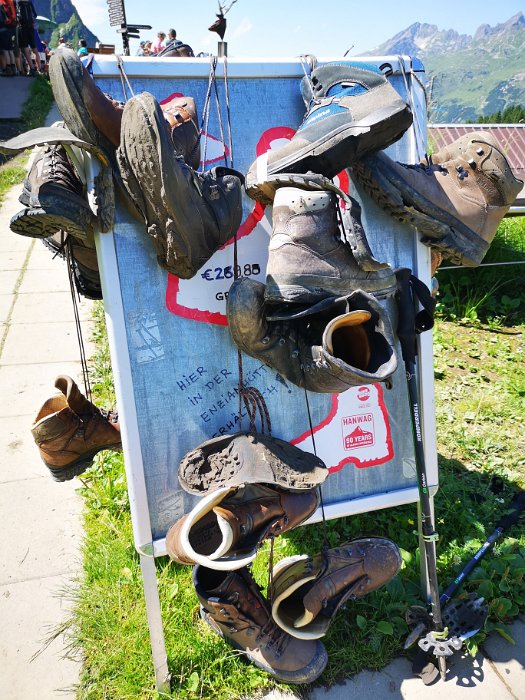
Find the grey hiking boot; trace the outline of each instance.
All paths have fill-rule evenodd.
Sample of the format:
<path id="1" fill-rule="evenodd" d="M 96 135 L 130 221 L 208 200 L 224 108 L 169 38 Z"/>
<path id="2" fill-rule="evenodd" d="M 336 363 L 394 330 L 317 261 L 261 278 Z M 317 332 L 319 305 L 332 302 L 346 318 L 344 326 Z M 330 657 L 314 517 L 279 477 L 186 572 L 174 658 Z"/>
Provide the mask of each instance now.
<path id="1" fill-rule="evenodd" d="M 320 458 L 285 441 L 267 434 L 251 432 L 241 432 L 236 434 L 220 436 L 206 441 L 185 455 L 180 462 L 178 475 L 180 484 L 185 491 L 199 495 L 203 495 L 218 488 L 228 487 L 242 483 L 262 483 L 271 484 L 291 490 L 309 489 L 324 482 L 328 474 L 326 467 Z"/>
<path id="2" fill-rule="evenodd" d="M 125 106 L 121 132 L 121 143 L 118 153 L 119 166 L 125 186 L 137 209 L 142 213 L 157 253 L 158 265 L 184 279 L 191 278 L 213 253 L 236 233 L 242 218 L 241 174 L 229 168 L 218 167 L 202 174 L 194 172 L 176 153 L 166 128 L 162 110 L 153 96 L 148 93 L 143 93 L 131 99 Z"/>
<path id="3" fill-rule="evenodd" d="M 42 239 L 42 243 L 53 253 L 53 257 L 57 256 L 66 261 L 69 266 L 76 290 L 81 296 L 93 300 L 99 300 L 103 298 L 97 254 L 94 245 L 90 246 L 71 236 L 66 231 L 62 230 L 57 232 L 52 236 Z"/>
<path id="4" fill-rule="evenodd" d="M 59 375 L 54 382 L 60 393 L 46 400 L 36 416 L 31 431 L 41 457 L 56 481 L 69 480 L 85 471 L 92 463 L 94 456 L 102 450 L 121 450 L 121 437 L 117 414 L 111 411 L 107 412 L 97 408 L 92 402 L 85 398 L 74 381 L 66 375 Z"/>
<path id="5" fill-rule="evenodd" d="M 246 175 L 246 188 L 248 195 L 258 200 L 258 191 L 270 177 L 278 173 L 319 173 L 330 178 L 364 155 L 387 147 L 399 139 L 412 123 L 412 114 L 409 106 L 404 102 L 379 69 L 370 64 L 361 64 L 350 61 L 339 61 L 325 64 L 314 69 L 309 77 L 304 77 L 301 83 L 301 91 L 307 110 L 303 122 L 289 143 L 275 151 L 271 151 L 264 155 L 264 167 L 255 160 Z"/>
<path id="6" fill-rule="evenodd" d="M 299 640 L 282 631 L 272 619 L 269 605 L 247 568 L 232 572 L 220 572 L 198 565 L 193 569 L 193 582 L 200 605 L 201 617 L 213 630 L 237 649 L 259 668 L 281 681 L 294 684 L 311 683 L 319 677 L 327 664 L 328 658 L 324 645 L 318 640 Z"/>
<path id="7" fill-rule="evenodd" d="M 347 295 L 356 290 L 362 290 L 379 298 L 391 295 L 396 291 L 396 276 L 388 265 L 375 262 L 368 247 L 360 218 L 360 206 L 354 199 L 346 198 L 347 211 L 343 214 L 339 208 L 336 195 L 328 191 L 310 192 L 292 187 L 280 187 L 276 193 L 273 206 L 273 231 L 270 239 L 267 269 L 265 299 L 271 303 L 314 303 L 327 297 Z M 356 259 L 358 245 L 364 250 L 359 263 Z"/>
<path id="8" fill-rule="evenodd" d="M 277 311 L 265 302 L 265 285 L 249 278 L 241 278 L 232 283 L 227 302 L 227 314 L 231 335 L 239 349 L 269 365 L 294 384 L 312 391 L 323 393 L 340 393 L 351 387 L 389 380 L 397 366 L 392 327 L 389 318 L 377 300 L 365 292 L 357 291 L 339 298 L 328 298 L 306 309 Z"/>
<path id="9" fill-rule="evenodd" d="M 297 527 L 313 514 L 319 505 L 320 497 L 316 488 L 298 491 L 288 491 L 272 485 L 252 483 L 219 488 L 200 499 L 193 509 L 170 527 L 166 536 L 166 546 L 168 554 L 174 561 L 184 564 L 201 564 L 216 570 L 234 570 L 250 564 L 255 558 L 258 549 L 265 540 L 272 539 Z"/>
<path id="10" fill-rule="evenodd" d="M 68 157 L 64 148 L 59 145 L 51 145 L 38 152 L 35 157 L 31 168 L 24 181 L 20 202 L 27 207 L 13 216 L 10 223 L 11 230 L 18 234 L 38 238 L 44 238 L 54 234 L 59 230 L 65 230 L 80 240 L 92 239 L 96 218 L 89 205 L 84 187 Z"/>
<path id="11" fill-rule="evenodd" d="M 442 252 L 445 257 L 459 264 L 474 267 L 480 264 L 492 241 L 498 226 L 521 190 L 523 183 L 514 177 L 507 160 L 495 139 L 488 132 L 475 132 L 462 137 L 415 166 L 395 162 L 383 153 L 374 154 L 353 165 L 353 172 L 357 180 L 379 205 L 397 219 L 416 227 L 423 243 Z"/>
<path id="12" fill-rule="evenodd" d="M 393 542 L 385 538 L 372 537 L 354 540 L 314 556 L 298 555 L 283 559 L 274 567 L 271 582 L 272 617 L 281 628 L 293 636 L 304 639 L 316 639 L 324 636 L 335 615 L 344 603 L 364 596 L 388 583 L 400 570 L 402 561 L 399 549 Z"/>

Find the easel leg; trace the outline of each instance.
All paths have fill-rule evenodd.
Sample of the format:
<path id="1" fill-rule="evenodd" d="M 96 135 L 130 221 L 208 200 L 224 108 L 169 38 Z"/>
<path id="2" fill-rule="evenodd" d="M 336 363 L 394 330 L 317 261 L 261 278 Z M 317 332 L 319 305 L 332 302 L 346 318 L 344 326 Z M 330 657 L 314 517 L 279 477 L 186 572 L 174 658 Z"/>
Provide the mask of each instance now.
<path id="1" fill-rule="evenodd" d="M 155 675 L 156 687 L 159 692 L 170 693 L 170 677 L 167 662 L 167 658 L 161 614 L 157 583 L 155 562 L 154 558 L 139 555 L 143 579 L 143 585 L 146 605 L 146 609 Z"/>

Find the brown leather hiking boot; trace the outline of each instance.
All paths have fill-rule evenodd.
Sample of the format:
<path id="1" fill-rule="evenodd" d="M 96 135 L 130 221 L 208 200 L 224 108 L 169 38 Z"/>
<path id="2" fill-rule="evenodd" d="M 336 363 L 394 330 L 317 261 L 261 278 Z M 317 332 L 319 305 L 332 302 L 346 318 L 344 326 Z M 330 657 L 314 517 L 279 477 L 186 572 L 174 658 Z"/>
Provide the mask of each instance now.
<path id="1" fill-rule="evenodd" d="M 49 68 L 50 79 L 55 99 L 68 128 L 77 136 L 108 151 L 114 151 L 119 146 L 123 111 L 124 105 L 101 91 L 80 59 L 74 52 L 63 51 L 55 54 L 51 57 Z M 178 97 L 161 106 L 165 116 L 167 131 L 171 136 L 175 150 L 182 156 L 187 164 L 197 170 L 200 160 L 200 138 L 195 100 L 191 97 Z"/>
<path id="2" fill-rule="evenodd" d="M 393 332 L 388 314 L 373 296 L 358 290 L 342 297 L 330 297 L 305 308 L 300 305 L 297 312 L 292 304 L 284 308 L 273 307 L 265 301 L 265 285 L 247 277 L 235 280 L 230 289 L 227 301 L 227 314 L 231 336 L 238 348 L 277 370 L 282 376 L 298 386 L 320 393 L 340 393 L 353 386 L 389 381 L 397 366 Z"/>
<path id="3" fill-rule="evenodd" d="M 282 631 L 272 620 L 268 603 L 247 568 L 231 573 L 218 572 L 201 566 L 196 566 L 193 571 L 193 582 L 200 604 L 201 617 L 217 633 L 242 653 L 259 668 L 281 681 L 297 684 L 304 683 L 311 683 L 317 679 L 325 668 L 328 658 L 324 645 L 319 640 L 299 640 Z"/>
<path id="4" fill-rule="evenodd" d="M 197 173 L 175 152 L 172 141 L 165 127 L 165 119 L 159 104 L 151 94 L 144 92 L 134 97 L 126 103 L 122 122 L 121 141 L 117 154 L 121 175 L 126 189 L 137 210 L 142 214 L 157 254 L 159 266 L 184 279 L 190 279 L 212 255 L 237 232 L 242 216 L 241 174 L 229 168 L 217 167 L 204 173 Z"/>
<path id="5" fill-rule="evenodd" d="M 271 585 L 272 615 L 276 623 L 289 634 L 304 639 L 315 639 L 324 635 L 337 611 L 348 600 L 362 597 L 386 584 L 399 572 L 402 561 L 398 546 L 386 538 L 372 537 L 352 540 L 348 543 L 313 556 L 299 555 L 283 559 L 274 567 Z"/>
<path id="6" fill-rule="evenodd" d="M 479 265 L 492 242 L 498 226 L 521 190 L 523 183 L 514 177 L 507 160 L 495 139 L 488 132 L 475 132 L 462 137 L 415 166 L 394 162 L 384 152 L 371 155 L 352 165 L 354 175 L 376 202 L 396 218 L 417 228 L 423 243 L 442 252 L 444 256 L 459 264 L 472 267 Z"/>
<path id="7" fill-rule="evenodd" d="M 240 432 L 234 434 L 221 436 L 205 441 L 185 455 L 180 462 L 178 473 L 180 484 L 185 491 L 202 496 L 218 488 L 250 483 L 261 483 L 272 484 L 290 490 L 310 489 L 324 482 L 328 474 L 326 466 L 318 456 L 304 451 L 290 443 L 270 435 L 253 432 Z"/>
<path id="8" fill-rule="evenodd" d="M 319 504 L 319 494 L 317 489 L 312 489 L 292 492 L 261 484 L 250 484 L 237 487 L 219 488 L 200 500 L 190 513 L 184 516 L 169 529 L 166 538 L 166 545 L 169 556 L 179 563 L 190 564 L 198 563 L 213 569 L 222 570 L 238 569 L 252 562 L 256 555 L 258 548 L 264 540 L 273 538 L 298 526 L 314 513 Z"/>
<path id="9" fill-rule="evenodd" d="M 34 439 L 39 449 L 41 457 L 56 481 L 69 480 L 85 471 L 91 464 L 96 453 L 104 449 L 121 450 L 120 428 L 117 413 L 100 410 L 91 402 L 85 398 L 74 381 L 66 375 L 59 375 L 55 381 L 55 386 L 62 393 L 52 397 L 45 402 L 39 411 L 31 430 Z"/>

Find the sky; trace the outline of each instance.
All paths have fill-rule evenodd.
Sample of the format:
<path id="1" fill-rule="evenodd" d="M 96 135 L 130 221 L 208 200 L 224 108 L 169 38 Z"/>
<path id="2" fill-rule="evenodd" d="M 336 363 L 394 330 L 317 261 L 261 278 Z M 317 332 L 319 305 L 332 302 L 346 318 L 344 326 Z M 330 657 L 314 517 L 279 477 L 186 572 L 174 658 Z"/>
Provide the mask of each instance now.
<path id="1" fill-rule="evenodd" d="M 525 0 L 500 0 L 493 2 L 478 0 L 394 0 L 237 0 L 228 11 L 226 37 L 229 58 L 291 57 L 307 53 L 328 57 L 343 56 L 348 50 L 348 56 L 371 50 L 415 22 L 434 24 L 440 29 L 453 29 L 462 34 L 472 35 L 481 24 L 495 25 L 504 22 L 520 11 L 525 12 Z M 191 45 L 196 53 L 202 51 L 216 53 L 218 36 L 206 30 L 215 21 L 219 0 L 124 0 L 127 24 L 148 24 L 152 26 L 151 31 L 142 30 L 141 38 L 155 38 L 157 32 L 175 28 L 179 39 Z M 121 45 L 120 35 L 109 25 L 107 0 L 72 0 L 81 18 L 103 43 L 115 43 L 118 49 Z M 138 48 L 138 40 L 131 40 L 131 54 Z M 225 8 L 229 8 L 232 0 L 221 0 Z"/>

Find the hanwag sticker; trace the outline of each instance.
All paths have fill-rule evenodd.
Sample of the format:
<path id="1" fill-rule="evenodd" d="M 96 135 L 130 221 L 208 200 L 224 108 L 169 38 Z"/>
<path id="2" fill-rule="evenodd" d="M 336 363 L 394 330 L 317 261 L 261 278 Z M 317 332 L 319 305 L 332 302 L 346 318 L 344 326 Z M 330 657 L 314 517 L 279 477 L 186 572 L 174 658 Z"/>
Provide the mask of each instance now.
<path id="1" fill-rule="evenodd" d="M 326 463 L 330 472 L 337 472 L 347 464 L 352 464 L 358 468 L 366 468 L 380 465 L 392 459 L 394 455 L 388 413 L 384 402 L 383 389 L 379 383 L 351 388 L 343 393 L 333 395 L 331 408 L 327 417 L 320 423 L 313 427 L 316 454 Z M 313 452 L 314 448 L 311 433 L 308 431 L 291 442 L 306 451 Z M 336 463 L 331 463 L 329 455 L 344 456 Z"/>

